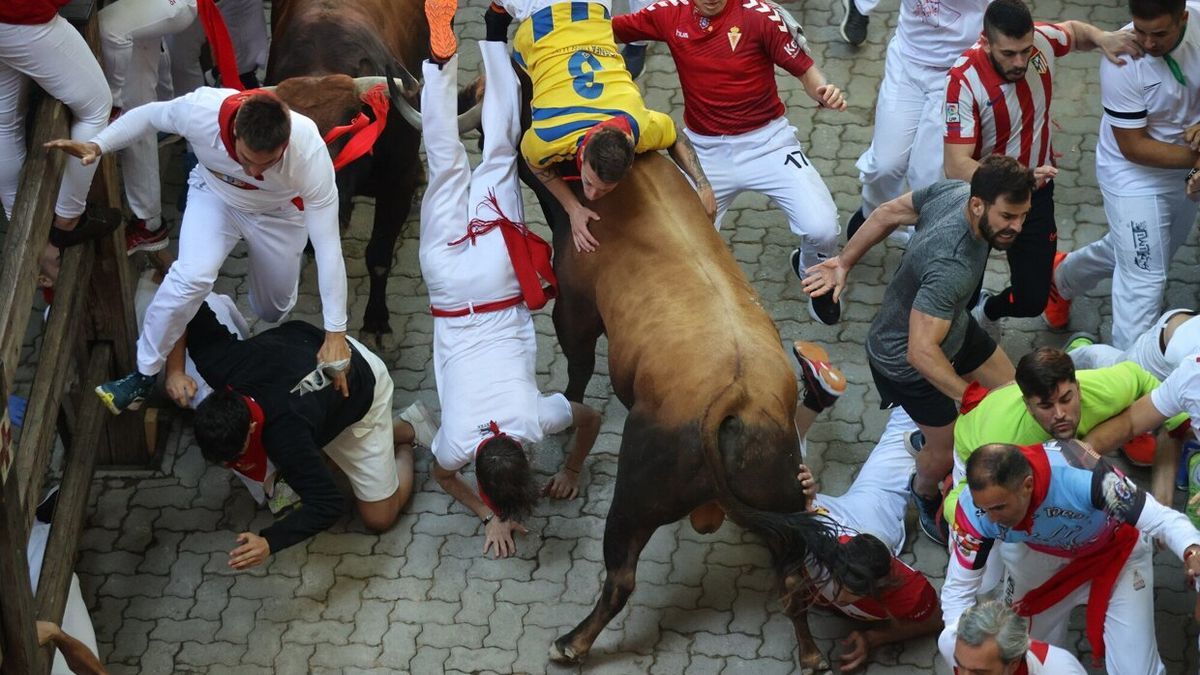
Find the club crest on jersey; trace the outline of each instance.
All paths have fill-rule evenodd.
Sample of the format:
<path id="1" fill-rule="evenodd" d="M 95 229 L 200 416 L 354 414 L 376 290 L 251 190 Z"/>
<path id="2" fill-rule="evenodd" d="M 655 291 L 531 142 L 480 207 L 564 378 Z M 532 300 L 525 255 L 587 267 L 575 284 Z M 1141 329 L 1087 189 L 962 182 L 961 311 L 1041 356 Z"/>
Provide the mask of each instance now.
<path id="1" fill-rule="evenodd" d="M 738 26 L 733 26 L 728 30 L 727 37 L 731 48 L 731 52 L 735 51 L 740 41 L 742 34 Z"/>
<path id="2" fill-rule="evenodd" d="M 945 103 L 945 121 L 949 124 L 955 124 L 960 123 L 959 103 Z"/>
<path id="3" fill-rule="evenodd" d="M 1043 54 L 1035 50 L 1035 51 L 1030 61 L 1030 64 L 1039 75 L 1043 75 L 1049 72 L 1049 68 L 1048 63 Z"/>
<path id="4" fill-rule="evenodd" d="M 705 16 L 700 16 L 698 22 L 699 27 L 703 30 L 708 31 L 711 27 L 711 22 L 709 18 Z"/>

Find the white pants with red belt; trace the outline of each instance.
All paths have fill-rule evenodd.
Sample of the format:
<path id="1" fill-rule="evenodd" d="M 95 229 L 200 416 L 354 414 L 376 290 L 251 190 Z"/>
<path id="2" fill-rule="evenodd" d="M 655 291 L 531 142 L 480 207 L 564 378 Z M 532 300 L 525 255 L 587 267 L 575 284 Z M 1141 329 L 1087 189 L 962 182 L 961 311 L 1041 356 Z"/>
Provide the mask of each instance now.
<path id="1" fill-rule="evenodd" d="M 1116 675 L 1165 675 L 1166 671 L 1157 648 L 1154 615 L 1154 581 L 1152 559 L 1152 546 L 1145 535 L 1141 535 L 1113 588 L 1104 626 L 1106 672 Z M 1068 564 L 1070 559 L 1035 551 L 1023 544 L 998 546 L 1007 574 L 1004 584 L 1005 600 L 1010 603 L 1020 599 L 1030 590 L 1039 586 Z M 1069 648 L 1067 633 L 1071 611 L 1076 607 L 1086 605 L 1091 584 L 1086 582 L 1059 603 L 1030 619 L 1030 638 Z"/>
<path id="2" fill-rule="evenodd" d="M 1191 309 L 1172 309 L 1163 313 L 1151 327 L 1138 336 L 1129 349 L 1123 351 L 1112 346 L 1099 343 L 1076 348 L 1069 353 L 1077 369 L 1092 369 L 1103 368 L 1127 361 L 1136 363 L 1160 380 L 1164 380 L 1187 358 L 1200 352 L 1200 321 L 1194 316 L 1177 327 L 1165 349 L 1162 348 L 1163 335 L 1169 321 L 1179 314 L 1195 314 Z"/>
<path id="3" fill-rule="evenodd" d="M 114 108 L 130 109 L 157 100 L 156 90 L 164 36 L 182 31 L 196 21 L 196 0 L 119 0 L 101 9 L 98 16 L 102 53 Z M 156 230 L 161 222 L 161 187 L 157 143 L 154 135 L 144 135 L 121 151 L 121 165 L 126 197 L 135 216 L 145 220 L 149 229 Z"/>
<path id="4" fill-rule="evenodd" d="M 111 108 L 111 97 L 100 66 L 79 32 L 64 18 L 56 14 L 50 22 L 38 25 L 19 25 L 0 23 L 0 199 L 7 215 L 11 218 L 22 166 L 26 157 L 25 128 L 29 83 L 35 82 L 50 95 L 66 104 L 72 112 L 70 135 L 74 140 L 89 140 L 106 128 Z M 55 214 L 68 218 L 78 217 L 84 212 L 86 199 L 98 163 L 84 166 L 75 158 L 68 158 L 56 201 Z"/>

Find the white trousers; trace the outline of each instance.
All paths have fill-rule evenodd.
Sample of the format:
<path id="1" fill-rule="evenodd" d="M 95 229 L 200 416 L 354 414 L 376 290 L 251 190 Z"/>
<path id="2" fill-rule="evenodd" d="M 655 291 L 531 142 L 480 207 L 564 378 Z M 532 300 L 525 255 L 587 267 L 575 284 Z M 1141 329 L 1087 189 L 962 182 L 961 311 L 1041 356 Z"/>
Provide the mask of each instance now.
<path id="1" fill-rule="evenodd" d="M 179 234 L 179 258 L 172 266 L 148 308 L 138 344 L 138 371 L 146 375 L 158 374 L 167 356 L 204 299 L 211 291 L 222 264 L 239 240 L 245 240 L 248 247 L 248 268 L 249 303 L 259 318 L 272 323 L 280 321 L 296 302 L 303 253 L 308 237 L 301 212 L 289 203 L 278 209 L 262 213 L 250 213 L 230 207 L 208 188 L 198 173 L 206 170 L 197 166 L 190 175 L 187 207 L 184 213 Z"/>
<path id="2" fill-rule="evenodd" d="M 1111 344 L 1119 350 L 1128 349 L 1140 334 L 1150 328 L 1161 311 L 1168 270 L 1174 254 L 1185 242 L 1196 220 L 1198 204 L 1189 200 L 1181 189 L 1163 195 L 1121 196 L 1101 188 L 1110 230 L 1103 238 L 1071 253 L 1060 265 L 1055 274 L 1055 281 L 1062 296 L 1069 299 L 1086 292 L 1105 279 L 1112 277 L 1112 300 L 1113 320 Z"/>
<path id="3" fill-rule="evenodd" d="M 856 165 L 860 172 L 863 216 L 868 216 L 880 205 L 909 191 L 923 188 L 943 178 L 943 111 L 945 96 L 946 70 L 910 62 L 902 53 L 898 38 L 893 37 L 887 51 L 884 76 L 877 99 L 874 128 L 871 145 L 859 158 Z"/>
<path id="4" fill-rule="evenodd" d="M 26 156 L 25 139 L 25 120 L 29 81 L 34 81 L 50 95 L 65 103 L 72 112 L 71 139 L 89 140 L 106 128 L 111 107 L 111 98 L 100 67 L 80 33 L 63 17 L 56 15 L 50 22 L 38 25 L 16 25 L 0 23 L 0 199 L 7 215 L 11 218 L 22 166 Z M 85 166 L 73 158 L 68 157 L 55 208 L 56 214 L 66 218 L 78 217 L 84 212 L 86 199 L 97 164 Z"/>
<path id="5" fill-rule="evenodd" d="M 1105 660 L 1107 672 L 1116 675 L 1165 675 L 1166 671 L 1157 648 L 1154 618 L 1154 574 L 1152 562 L 1152 546 L 1143 534 L 1114 584 L 1105 620 L 1104 637 L 1106 648 Z M 1000 547 L 1007 574 L 1005 585 L 1005 598 L 1010 604 L 1022 598 L 1026 592 L 1040 585 L 1069 563 L 1069 559 L 1038 552 L 1023 544 Z M 1087 604 L 1091 583 L 1085 583 L 1057 604 L 1030 619 L 1030 637 L 1068 649 L 1067 632 L 1071 612 L 1076 607 Z"/>
<path id="6" fill-rule="evenodd" d="M 64 632 L 83 643 L 94 654 L 99 655 L 94 628 L 81 592 L 78 576 L 72 572 L 66 603 L 60 625 Z M 50 524 L 35 520 L 31 530 L 26 551 L 32 588 L 36 594 L 44 561 L 45 550 L 51 528 Z M 55 648 L 51 671 L 51 675 L 70 675 L 74 672 L 68 666 L 60 651 Z"/>
<path id="7" fill-rule="evenodd" d="M 101 9 L 98 16 L 102 53 L 114 107 L 128 110 L 157 100 L 158 74 L 164 36 L 176 33 L 195 23 L 197 14 L 195 0 L 119 0 Z M 145 220 L 148 228 L 155 231 L 161 222 L 161 188 L 157 143 L 154 135 L 144 135 L 121 151 L 121 166 L 127 200 L 135 216 Z"/>
<path id="8" fill-rule="evenodd" d="M 715 193 L 718 208 L 716 226 L 720 229 L 723 218 L 734 199 L 744 191 L 759 192 L 769 197 L 786 215 L 792 232 L 801 238 L 801 264 L 803 268 L 817 264 L 836 253 L 836 241 L 839 230 L 837 208 L 828 189 L 819 173 L 806 156 L 796 136 L 796 131 L 785 117 L 780 117 L 757 129 L 740 135 L 720 136 L 707 136 L 685 129 Z"/>
<path id="9" fill-rule="evenodd" d="M 424 66 L 424 86 L 422 92 L 423 134 L 428 164 L 428 181 L 421 208 L 419 261 L 433 307 L 452 309 L 516 296 L 520 291 L 501 231 L 494 229 L 477 238 L 450 247 L 449 243 L 466 235 L 471 218 L 490 220 L 497 216 L 485 203 L 493 193 L 502 213 L 517 224 L 524 221 L 522 197 L 517 172 L 518 146 L 521 132 L 519 86 L 504 43 L 480 41 L 488 81 L 482 105 L 484 144 L 481 161 L 473 172 L 458 132 L 456 116 L 457 57 L 440 68 L 427 61 Z"/>
<path id="10" fill-rule="evenodd" d="M 1099 343 L 1074 349 L 1069 354 L 1077 369 L 1092 369 L 1103 368 L 1127 361 L 1132 361 L 1152 374 L 1160 381 L 1164 380 L 1187 358 L 1200 352 L 1200 320 L 1190 319 L 1177 327 L 1165 351 L 1161 348 L 1163 333 L 1170 319 L 1181 313 L 1193 313 L 1187 309 L 1172 309 L 1164 312 L 1154 324 L 1137 338 L 1128 350 L 1123 351 L 1109 345 Z"/>
<path id="11" fill-rule="evenodd" d="M 254 71 L 266 65 L 269 40 L 262 0 L 220 0 L 217 5 L 228 29 L 240 73 Z M 206 39 L 201 23 L 197 21 L 181 31 L 166 37 L 166 44 L 170 54 L 173 85 L 175 96 L 185 95 L 206 84 L 200 63 L 200 54 Z"/>
<path id="12" fill-rule="evenodd" d="M 851 0 L 855 5 L 859 12 L 865 15 L 869 15 L 879 3 L 879 0 Z"/>

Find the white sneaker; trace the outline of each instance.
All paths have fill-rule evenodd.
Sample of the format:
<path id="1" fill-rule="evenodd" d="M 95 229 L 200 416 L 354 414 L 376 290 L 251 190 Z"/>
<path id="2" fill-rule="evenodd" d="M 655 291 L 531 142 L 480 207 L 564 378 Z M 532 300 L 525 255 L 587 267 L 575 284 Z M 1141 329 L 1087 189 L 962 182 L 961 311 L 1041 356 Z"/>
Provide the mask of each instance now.
<path id="1" fill-rule="evenodd" d="M 971 308 L 970 313 L 980 327 L 985 329 L 994 324 L 995 321 L 987 317 L 984 311 L 985 303 L 994 295 L 986 291 L 981 291 L 979 297 L 978 302 Z"/>
<path id="2" fill-rule="evenodd" d="M 432 442 L 439 431 L 432 416 L 421 401 L 416 400 L 397 416 L 411 426 L 414 430 L 416 444 L 426 448 L 431 448 Z"/>

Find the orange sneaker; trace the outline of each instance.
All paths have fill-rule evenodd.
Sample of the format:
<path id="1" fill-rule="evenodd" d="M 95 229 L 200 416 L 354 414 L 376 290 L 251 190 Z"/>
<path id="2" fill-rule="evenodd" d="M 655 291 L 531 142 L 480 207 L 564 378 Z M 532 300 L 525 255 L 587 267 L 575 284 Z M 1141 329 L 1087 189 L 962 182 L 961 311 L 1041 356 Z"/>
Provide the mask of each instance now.
<path id="1" fill-rule="evenodd" d="M 457 0 L 425 0 L 425 11 L 430 31 L 430 48 L 432 60 L 438 63 L 445 63 L 456 54 L 458 44 L 456 36 L 453 30 L 453 22 L 457 7 Z"/>
<path id="2" fill-rule="evenodd" d="M 806 401 L 811 402 L 814 410 L 820 411 L 832 406 L 841 395 L 845 393 L 847 383 L 842 371 L 830 364 L 830 357 L 824 348 L 815 343 L 804 341 L 794 341 L 793 346 L 793 354 L 801 366 L 802 382 Z"/>
<path id="3" fill-rule="evenodd" d="M 1056 252 L 1053 262 L 1051 286 L 1048 300 L 1043 315 L 1046 322 L 1053 329 L 1063 329 L 1068 325 L 1070 318 L 1071 301 L 1062 297 L 1054 280 L 1054 276 L 1062 262 L 1067 257 L 1067 253 L 1061 252 Z"/>
<path id="4" fill-rule="evenodd" d="M 1148 432 L 1137 436 L 1133 438 L 1123 446 L 1122 450 L 1129 462 L 1134 465 L 1144 467 L 1152 466 L 1156 451 L 1156 439 L 1153 433 Z"/>

